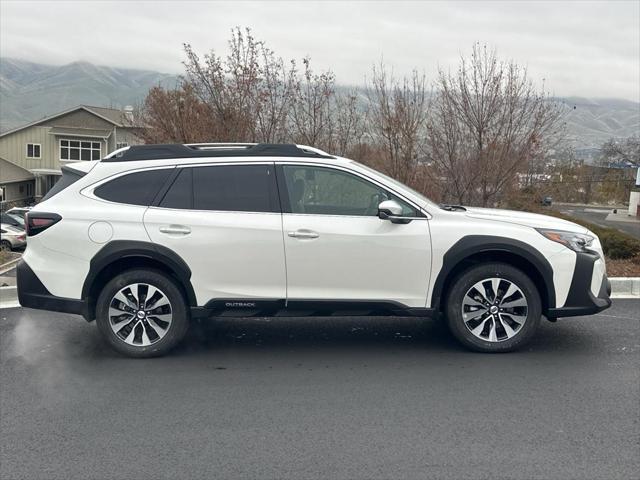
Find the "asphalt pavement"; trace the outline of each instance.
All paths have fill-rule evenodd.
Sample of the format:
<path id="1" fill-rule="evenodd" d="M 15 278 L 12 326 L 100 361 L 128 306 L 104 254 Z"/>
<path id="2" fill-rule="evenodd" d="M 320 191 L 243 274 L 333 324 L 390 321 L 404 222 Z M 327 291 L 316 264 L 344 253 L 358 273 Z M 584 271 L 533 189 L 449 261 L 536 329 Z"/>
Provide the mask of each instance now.
<path id="1" fill-rule="evenodd" d="M 630 235 L 640 239 L 640 220 L 633 221 L 632 217 L 623 214 L 627 211 L 626 207 L 618 207 L 617 210 L 620 214 L 617 218 L 622 218 L 627 221 L 615 221 L 611 220 L 613 208 L 585 205 L 563 204 L 554 204 L 552 208 L 559 211 L 564 214 L 578 219 L 587 221 L 602 227 L 617 229 Z"/>
<path id="2" fill-rule="evenodd" d="M 527 350 L 510 354 L 475 354 L 458 347 L 440 322 L 401 318 L 352 318 L 227 319 L 212 321 L 193 329 L 184 345 L 166 358 L 135 360 L 119 357 L 101 342 L 95 327 L 78 317 L 24 309 L 0 310 L 0 477 L 4 479 L 192 479 L 229 478 L 354 479 L 358 478 L 545 479 L 638 479 L 640 470 L 640 300 L 616 300 L 612 308 L 596 316 L 545 322 Z"/>

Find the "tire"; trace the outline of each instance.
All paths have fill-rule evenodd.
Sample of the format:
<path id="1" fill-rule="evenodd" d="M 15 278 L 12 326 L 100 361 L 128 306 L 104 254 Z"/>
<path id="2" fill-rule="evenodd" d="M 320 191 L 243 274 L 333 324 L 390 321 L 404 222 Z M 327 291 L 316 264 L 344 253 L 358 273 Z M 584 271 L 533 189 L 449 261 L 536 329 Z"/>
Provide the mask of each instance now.
<path id="1" fill-rule="evenodd" d="M 7 240 L 2 240 L 0 243 L 0 249 L 4 251 L 10 251 L 12 250 L 12 246 L 10 242 Z"/>
<path id="2" fill-rule="evenodd" d="M 116 276 L 104 286 L 98 298 L 96 308 L 96 323 L 101 334 L 108 344 L 117 351 L 129 357 L 144 358 L 160 356 L 165 354 L 175 347 L 184 337 L 190 324 L 190 312 L 182 290 L 172 278 L 157 270 L 147 269 L 136 269 L 124 272 Z"/>
<path id="3" fill-rule="evenodd" d="M 464 271 L 455 278 L 447 294 L 446 313 L 447 324 L 452 334 L 466 347 L 476 352 L 507 352 L 516 350 L 526 345 L 534 335 L 540 323 L 542 311 L 540 295 L 535 285 L 529 277 L 520 270 L 507 264 L 494 262 L 473 266 Z"/>

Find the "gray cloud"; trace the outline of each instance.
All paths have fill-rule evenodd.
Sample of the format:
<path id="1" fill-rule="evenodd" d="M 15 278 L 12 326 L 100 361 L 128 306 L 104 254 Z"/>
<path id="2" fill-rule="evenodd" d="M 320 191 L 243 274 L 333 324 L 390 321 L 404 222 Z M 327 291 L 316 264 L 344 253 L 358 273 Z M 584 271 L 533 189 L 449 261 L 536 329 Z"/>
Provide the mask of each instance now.
<path id="1" fill-rule="evenodd" d="M 438 66 L 455 69 L 460 54 L 468 53 L 474 41 L 479 41 L 497 49 L 500 56 L 526 65 L 532 78 L 538 82 L 545 78 L 547 87 L 556 94 L 598 97 L 617 97 L 640 101 L 640 3 L 636 1 L 580 2 L 488 2 L 197 2 L 181 1 L 132 2 L 118 1 L 52 2 L 4 1 L 0 3 L 0 55 L 59 65 L 81 59 L 103 65 L 157 70 L 172 73 L 182 71 L 182 42 L 189 42 L 201 53 L 213 49 L 224 54 L 230 30 L 234 26 L 251 27 L 256 37 L 264 40 L 282 57 L 299 59 L 308 55 L 316 69 L 332 68 L 340 83 L 361 84 L 374 63 L 383 58 L 399 75 L 416 68 L 432 78 Z"/>

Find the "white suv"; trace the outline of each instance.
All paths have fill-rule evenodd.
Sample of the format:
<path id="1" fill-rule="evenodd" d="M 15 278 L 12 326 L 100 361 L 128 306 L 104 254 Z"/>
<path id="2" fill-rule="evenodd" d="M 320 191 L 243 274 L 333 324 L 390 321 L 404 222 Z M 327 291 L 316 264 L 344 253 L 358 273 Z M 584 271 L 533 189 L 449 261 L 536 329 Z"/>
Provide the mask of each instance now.
<path id="1" fill-rule="evenodd" d="M 601 245 L 595 235 L 579 225 L 547 216 L 511 211 L 438 205 L 394 180 L 359 163 L 306 146 L 255 144 L 136 145 L 117 151 L 101 161 L 79 162 L 63 167 L 64 175 L 43 201 L 27 214 L 28 247 L 18 270 L 19 299 L 22 306 L 80 314 L 90 321 L 96 318 L 99 330 L 115 349 L 130 356 L 146 357 L 165 353 L 183 338 L 192 318 L 218 316 L 389 315 L 431 317 L 443 314 L 453 334 L 466 346 L 477 351 L 498 352 L 516 349 L 531 339 L 543 314 L 549 319 L 600 312 L 611 304 Z"/>

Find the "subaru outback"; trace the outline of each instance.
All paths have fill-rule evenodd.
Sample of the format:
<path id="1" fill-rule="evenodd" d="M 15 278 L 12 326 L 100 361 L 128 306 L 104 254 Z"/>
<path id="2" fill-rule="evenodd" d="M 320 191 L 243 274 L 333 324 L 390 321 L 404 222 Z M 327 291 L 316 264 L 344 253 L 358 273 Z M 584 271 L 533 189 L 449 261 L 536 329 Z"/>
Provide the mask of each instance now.
<path id="1" fill-rule="evenodd" d="M 96 320 L 99 331 L 115 350 L 135 358 L 162 355 L 181 342 L 193 318 L 262 316 L 387 315 L 443 318 L 456 338 L 470 350 L 503 353 L 523 346 L 532 338 L 543 316 L 549 319 L 592 314 L 611 306 L 602 248 L 596 235 L 579 225 L 549 216 L 506 210 L 439 205 L 397 181 L 359 163 L 306 146 L 261 144 L 181 144 L 128 146 L 99 161 L 76 162 L 63 167 L 63 177 L 37 206 L 26 214 L 28 246 L 16 273 L 21 306 L 82 315 L 88 321 Z"/>

